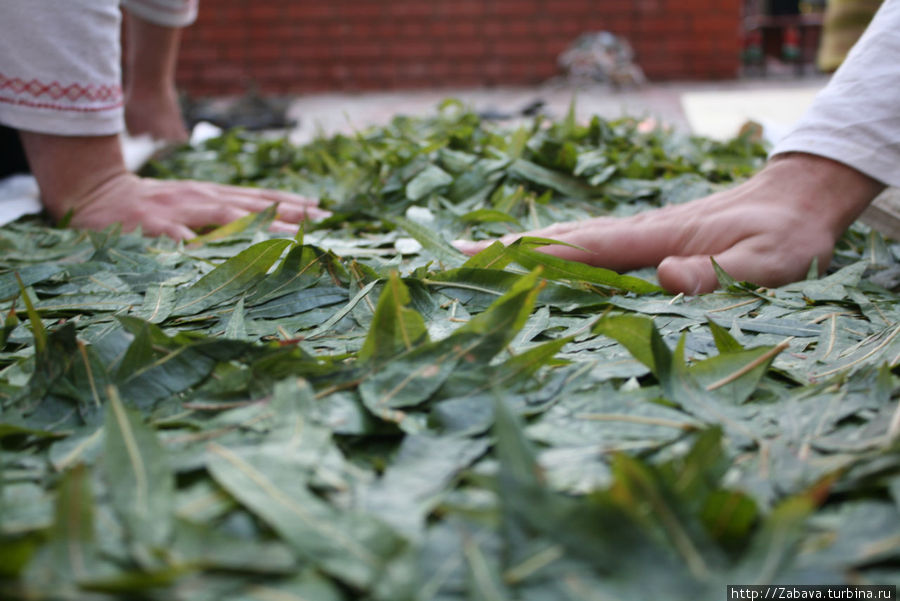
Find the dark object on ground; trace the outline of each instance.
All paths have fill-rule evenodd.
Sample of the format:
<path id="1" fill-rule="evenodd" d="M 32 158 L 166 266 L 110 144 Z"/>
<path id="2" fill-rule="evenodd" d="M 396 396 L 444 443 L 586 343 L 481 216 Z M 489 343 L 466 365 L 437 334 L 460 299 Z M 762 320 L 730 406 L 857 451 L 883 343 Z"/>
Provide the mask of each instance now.
<path id="1" fill-rule="evenodd" d="M 0 178 L 21 173 L 31 173 L 17 130 L 1 125 L 0 126 Z"/>
<path id="2" fill-rule="evenodd" d="M 243 96 L 234 100 L 201 100 L 186 98 L 181 101 L 184 118 L 190 130 L 199 122 L 204 121 L 209 122 L 223 129 L 240 128 L 253 131 L 291 128 L 297 125 L 296 120 L 287 118 L 288 99 L 264 97 L 259 95 L 254 89 Z"/>
<path id="3" fill-rule="evenodd" d="M 513 112 L 507 112 L 493 108 L 489 108 L 479 112 L 478 115 L 481 119 L 487 120 L 498 121 L 509 120 L 514 118 L 523 116 L 528 117 L 533 117 L 541 113 L 546 103 L 543 99 L 538 98 L 527 104 L 517 111 Z"/>

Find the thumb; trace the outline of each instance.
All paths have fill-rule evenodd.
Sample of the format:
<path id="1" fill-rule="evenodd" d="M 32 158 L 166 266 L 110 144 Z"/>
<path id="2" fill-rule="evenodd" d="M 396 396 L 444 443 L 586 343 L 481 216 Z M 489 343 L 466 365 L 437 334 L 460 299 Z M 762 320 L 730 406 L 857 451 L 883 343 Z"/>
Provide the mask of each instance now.
<path id="1" fill-rule="evenodd" d="M 693 256 L 671 256 L 664 259 L 658 266 L 658 278 L 663 288 L 672 293 L 682 293 L 689 295 L 711 292 L 717 288 L 719 283 L 709 255 L 695 255 Z"/>

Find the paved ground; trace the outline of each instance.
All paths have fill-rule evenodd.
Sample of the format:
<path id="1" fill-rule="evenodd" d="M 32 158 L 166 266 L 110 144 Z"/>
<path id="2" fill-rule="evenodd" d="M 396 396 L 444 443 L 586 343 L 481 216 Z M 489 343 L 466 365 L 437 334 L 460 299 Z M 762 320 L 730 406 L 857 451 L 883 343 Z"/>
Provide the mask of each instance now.
<path id="1" fill-rule="evenodd" d="M 319 94 L 300 97 L 292 103 L 288 114 L 299 121 L 299 127 L 293 132 L 292 139 L 298 143 L 308 141 L 318 133 L 333 134 L 385 123 L 397 114 L 424 115 L 432 113 L 441 100 L 449 97 L 458 98 L 479 112 L 515 113 L 539 99 L 545 103 L 544 111 L 555 118 L 564 115 L 574 95 L 579 118 L 586 119 L 595 113 L 610 119 L 625 114 L 642 117 L 652 117 L 678 128 L 720 138 L 731 137 L 748 118 L 766 124 L 776 135 L 796 120 L 827 79 L 820 77 L 807 77 L 798 79 L 743 80 L 717 83 L 675 83 L 649 84 L 637 90 L 616 91 L 603 87 L 576 89 L 551 85 L 529 88 L 456 89 L 381 92 L 360 94 Z"/>

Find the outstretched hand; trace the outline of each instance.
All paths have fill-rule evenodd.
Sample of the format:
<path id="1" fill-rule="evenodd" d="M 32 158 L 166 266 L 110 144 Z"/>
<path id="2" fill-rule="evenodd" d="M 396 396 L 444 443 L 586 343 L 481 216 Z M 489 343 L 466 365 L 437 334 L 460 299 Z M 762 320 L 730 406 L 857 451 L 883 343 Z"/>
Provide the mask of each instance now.
<path id="1" fill-rule="evenodd" d="M 823 271 L 829 264 L 835 243 L 842 233 L 884 187 L 881 183 L 848 166 L 819 156 L 796 153 L 776 157 L 757 175 L 735 188 L 683 204 L 670 206 L 627 218 L 602 217 L 576 222 L 562 223 L 538 230 L 504 237 L 500 240 L 507 244 L 522 236 L 549 238 L 586 249 L 581 250 L 567 246 L 549 246 L 541 249 L 544 253 L 621 271 L 657 265 L 660 284 L 672 293 L 694 294 L 713 291 L 718 284 L 710 256 L 733 277 L 766 286 L 779 286 L 805 277 L 814 258 Z M 474 254 L 491 243 L 457 242 L 463 252 Z"/>
<path id="2" fill-rule="evenodd" d="M 66 137 L 27 132 L 20 132 L 29 162 L 41 190 L 42 201 L 49 215 L 58 220 L 72 211 L 71 226 L 89 229 L 102 229 L 114 223 L 120 223 L 127 232 L 140 226 L 147 235 L 167 235 L 175 239 L 189 239 L 196 236 L 195 230 L 227 223 L 278 203 L 277 219 L 271 226 L 272 230 L 295 233 L 299 222 L 324 218 L 330 215 L 328 211 L 318 208 L 318 201 L 279 191 L 247 188 L 192 181 L 166 181 L 141 178 L 126 171 L 117 136 L 83 137 Z"/>
<path id="3" fill-rule="evenodd" d="M 141 226 L 143 233 L 154 236 L 165 235 L 177 240 L 194 238 L 197 230 L 230 222 L 252 213 L 259 212 L 277 203 L 277 220 L 270 225 L 271 231 L 296 233 L 299 221 L 323 219 L 331 213 L 317 207 L 318 201 L 279 191 L 239 187 L 192 181 L 170 181 L 146 179 L 125 173 L 105 182 L 86 197 L 73 204 L 72 226 L 87 229 L 102 229 L 113 223 L 121 223 L 124 230 L 129 231 Z"/>

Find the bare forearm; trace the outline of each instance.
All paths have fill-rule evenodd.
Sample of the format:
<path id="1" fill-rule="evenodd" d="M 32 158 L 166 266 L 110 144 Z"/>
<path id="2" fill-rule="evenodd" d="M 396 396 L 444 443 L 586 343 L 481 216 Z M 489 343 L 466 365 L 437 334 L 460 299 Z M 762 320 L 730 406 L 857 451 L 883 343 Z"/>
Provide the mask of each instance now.
<path id="1" fill-rule="evenodd" d="M 126 56 L 127 89 L 129 94 L 160 90 L 173 85 L 181 35 L 181 28 L 156 25 L 139 17 L 127 15 L 128 46 Z"/>
<path id="2" fill-rule="evenodd" d="M 39 184 L 44 205 L 49 214 L 58 220 L 70 209 L 76 208 L 83 200 L 91 197 L 92 193 L 114 178 L 126 174 L 118 136 L 82 136 L 74 137 L 50 135 L 23 131 L 20 135 L 31 169 Z"/>
<path id="3" fill-rule="evenodd" d="M 126 55 L 126 74 L 127 78 L 125 116 L 128 131 L 135 135 L 147 134 L 156 139 L 178 142 L 186 141 L 188 135 L 182 120 L 175 83 L 175 76 L 181 31 L 178 27 L 158 25 L 135 15 L 129 15 L 127 19 L 128 33 Z"/>

